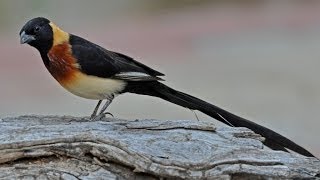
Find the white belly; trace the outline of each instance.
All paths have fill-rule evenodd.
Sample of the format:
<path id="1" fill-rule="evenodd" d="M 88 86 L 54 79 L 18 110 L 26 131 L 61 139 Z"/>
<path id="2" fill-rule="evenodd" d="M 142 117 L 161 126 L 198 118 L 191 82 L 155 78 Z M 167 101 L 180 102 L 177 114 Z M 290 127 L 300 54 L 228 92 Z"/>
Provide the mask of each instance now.
<path id="1" fill-rule="evenodd" d="M 70 92 L 76 95 L 84 98 L 91 99 L 99 100 L 106 99 L 113 95 L 114 94 L 115 95 L 122 91 L 125 87 L 126 83 L 125 81 L 112 79 L 101 78 L 94 76 L 85 75 L 82 73 L 76 73 L 72 79 L 73 79 L 71 83 L 60 84 Z"/>

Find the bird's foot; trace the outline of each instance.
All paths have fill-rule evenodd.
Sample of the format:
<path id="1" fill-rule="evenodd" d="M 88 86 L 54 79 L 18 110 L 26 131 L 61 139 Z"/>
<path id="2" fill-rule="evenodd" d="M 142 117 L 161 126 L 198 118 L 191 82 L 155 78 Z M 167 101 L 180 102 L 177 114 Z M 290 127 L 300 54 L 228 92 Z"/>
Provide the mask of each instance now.
<path id="1" fill-rule="evenodd" d="M 107 114 L 111 116 L 112 117 L 114 117 L 112 113 L 108 112 L 103 112 L 105 113 L 101 113 L 97 115 L 92 114 L 90 118 L 90 121 L 99 121 L 106 117 Z"/>
<path id="2" fill-rule="evenodd" d="M 91 122 L 97 115 L 96 114 L 92 114 L 89 119 L 90 119 Z"/>

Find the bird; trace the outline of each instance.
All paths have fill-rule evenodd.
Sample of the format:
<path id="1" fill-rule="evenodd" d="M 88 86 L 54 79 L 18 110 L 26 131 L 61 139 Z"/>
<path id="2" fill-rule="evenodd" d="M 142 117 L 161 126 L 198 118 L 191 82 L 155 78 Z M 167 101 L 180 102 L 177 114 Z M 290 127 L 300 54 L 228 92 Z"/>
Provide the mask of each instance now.
<path id="1" fill-rule="evenodd" d="M 268 128 L 231 113 L 223 109 L 198 98 L 176 90 L 162 83 L 164 74 L 149 67 L 124 54 L 108 50 L 79 36 L 68 33 L 46 18 L 42 17 L 36 17 L 26 22 L 26 23 L 19 32 L 21 44 L 27 44 L 37 49 L 45 66 L 51 75 L 58 81 L 60 85 L 73 94 L 88 99 L 97 100 L 98 102 L 91 115 L 90 119 L 95 119 L 100 118 L 104 115 L 106 110 L 116 96 L 121 94 L 128 93 L 157 97 L 188 109 L 197 110 L 227 125 L 234 127 L 246 127 L 265 138 L 263 144 L 274 150 L 279 150 L 287 152 L 293 151 L 299 154 L 309 157 L 315 157 L 312 153 L 289 139 L 274 131 Z M 106 101 L 99 113 L 97 113 L 100 106 L 103 100 Z"/>

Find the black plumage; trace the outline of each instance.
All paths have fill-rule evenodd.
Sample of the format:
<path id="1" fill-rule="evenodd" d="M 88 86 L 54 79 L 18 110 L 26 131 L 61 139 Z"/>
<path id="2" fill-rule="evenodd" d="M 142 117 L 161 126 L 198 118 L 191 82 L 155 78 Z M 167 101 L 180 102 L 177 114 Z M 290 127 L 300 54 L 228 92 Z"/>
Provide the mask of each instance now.
<path id="1" fill-rule="evenodd" d="M 110 78 L 115 77 L 113 78 L 122 79 L 115 75 L 126 72 L 135 72 L 144 73 L 149 75 L 155 78 L 149 80 L 159 80 L 158 76 L 163 76 L 165 75 L 137 61 L 132 58 L 122 54 L 115 52 L 107 50 L 93 43 L 75 35 L 71 35 L 69 40 L 72 47 L 72 51 L 74 56 L 81 67 L 81 70 L 88 75 L 92 75 L 104 78 Z"/>

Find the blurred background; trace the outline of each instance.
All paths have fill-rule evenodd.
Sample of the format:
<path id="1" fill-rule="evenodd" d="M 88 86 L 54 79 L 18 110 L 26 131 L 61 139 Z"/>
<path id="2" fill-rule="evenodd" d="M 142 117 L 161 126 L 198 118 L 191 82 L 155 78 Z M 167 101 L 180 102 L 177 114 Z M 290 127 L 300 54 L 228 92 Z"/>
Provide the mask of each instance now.
<path id="1" fill-rule="evenodd" d="M 51 76 L 45 68 L 37 50 L 28 46 L 19 44 L 19 32 L 24 23 L 34 17 L 45 16 L 67 31 L 84 37 L 108 49 L 124 53 L 157 70 L 166 74 L 166 84 L 172 87 L 205 100 L 272 129 L 288 137 L 320 157 L 319 129 L 320 121 L 319 115 L 320 107 L 320 83 L 318 79 L 320 75 L 320 1 L 278 0 L 226 0 L 222 1 L 208 0 L 130 0 L 97 0 L 91 1 L 81 0 L 57 1 L 41 0 L 20 1 L 16 0 L 1 0 L 0 5 L 0 111 L 1 117 L 29 114 L 89 116 L 97 102 L 76 97 L 64 90 Z M 115 117 L 131 119 L 140 118 L 173 119 L 196 119 L 191 111 L 155 98 L 127 94 L 117 97 L 109 109 Z M 201 120 L 213 120 L 201 113 L 197 113 Z"/>

